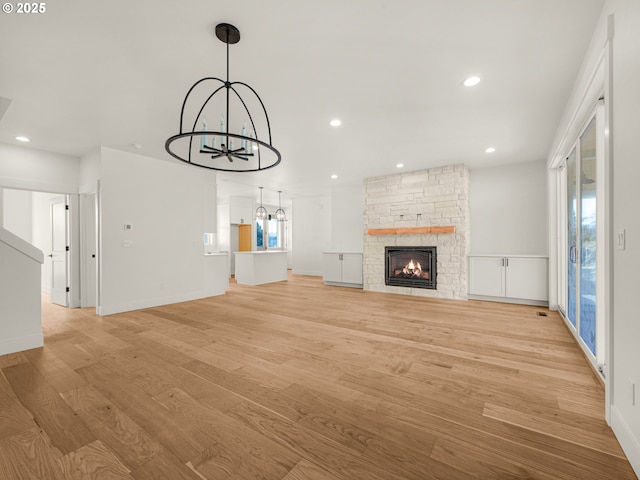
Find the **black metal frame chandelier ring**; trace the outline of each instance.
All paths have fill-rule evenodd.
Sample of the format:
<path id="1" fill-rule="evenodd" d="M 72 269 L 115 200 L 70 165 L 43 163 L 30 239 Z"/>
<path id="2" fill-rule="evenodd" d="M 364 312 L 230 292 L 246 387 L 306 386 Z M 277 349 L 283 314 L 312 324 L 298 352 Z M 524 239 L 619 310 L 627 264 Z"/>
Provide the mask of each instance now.
<path id="1" fill-rule="evenodd" d="M 271 127 L 268 115 L 262 99 L 252 87 L 243 82 L 229 80 L 229 45 L 240 41 L 240 31 L 233 25 L 222 23 L 216 26 L 215 30 L 217 38 L 226 44 L 226 81 L 216 77 L 205 77 L 193 84 L 186 95 L 181 109 L 179 134 L 167 138 L 164 149 L 173 157 L 183 162 L 200 167 L 215 170 L 233 172 L 252 172 L 269 169 L 279 164 L 281 160 L 281 153 L 272 145 Z M 191 130 L 185 131 L 187 108 L 190 97 L 196 90 L 198 86 L 210 80 L 220 84 L 206 99 L 194 116 Z M 219 92 L 226 90 L 225 116 L 221 119 L 220 131 L 207 131 L 205 109 Z M 231 133 L 230 103 L 232 98 L 236 98 L 240 105 L 235 113 L 245 114 L 252 133 L 247 134 L 245 125 L 239 133 Z M 252 116 L 246 101 L 238 91 L 237 86 L 246 87 L 262 110 L 261 124 L 256 123 L 258 119 Z M 266 131 L 267 142 L 260 138 L 259 131 Z M 240 140 L 239 148 L 234 148 L 233 139 Z M 200 139 L 199 145 L 194 145 L 193 138 Z M 199 122 L 203 124 L 202 130 L 196 130 Z M 219 137 L 220 147 L 216 142 Z M 230 96 L 232 91 L 235 97 Z"/>

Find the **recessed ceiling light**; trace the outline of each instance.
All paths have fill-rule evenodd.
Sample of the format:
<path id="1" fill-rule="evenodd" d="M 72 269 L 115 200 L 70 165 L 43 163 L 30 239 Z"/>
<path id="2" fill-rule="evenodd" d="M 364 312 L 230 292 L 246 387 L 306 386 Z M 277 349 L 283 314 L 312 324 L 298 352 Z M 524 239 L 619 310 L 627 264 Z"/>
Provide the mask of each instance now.
<path id="1" fill-rule="evenodd" d="M 481 79 L 477 76 L 471 76 L 464 80 L 463 85 L 467 87 L 469 87 L 477 85 L 480 81 Z"/>
<path id="2" fill-rule="evenodd" d="M 341 121 L 340 119 L 334 119 L 329 122 L 331 126 L 336 127 L 340 126 L 342 122 Z"/>
<path id="3" fill-rule="evenodd" d="M 404 164 L 403 163 L 400 163 L 396 164 L 396 167 L 399 168 L 403 168 L 404 166 Z"/>
<path id="4" fill-rule="evenodd" d="M 489 147 L 485 149 L 485 153 L 491 153 L 495 152 L 496 149 L 493 147 Z"/>
<path id="5" fill-rule="evenodd" d="M 30 139 L 24 136 L 18 136 L 17 135 L 16 140 L 23 142 L 29 142 L 30 140 Z"/>
<path id="6" fill-rule="evenodd" d="M 337 179 L 338 177 L 338 175 L 334 174 L 332 174 L 331 177 L 331 179 Z"/>

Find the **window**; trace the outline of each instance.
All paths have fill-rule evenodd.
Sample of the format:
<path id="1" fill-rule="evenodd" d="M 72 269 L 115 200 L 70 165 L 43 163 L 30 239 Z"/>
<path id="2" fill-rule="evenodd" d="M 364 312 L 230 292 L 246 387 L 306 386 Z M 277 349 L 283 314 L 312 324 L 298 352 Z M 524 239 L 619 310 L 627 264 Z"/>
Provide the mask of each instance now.
<path id="1" fill-rule="evenodd" d="M 261 250 L 274 249 L 286 249 L 286 245 L 287 221 L 279 221 L 273 217 L 269 216 L 269 218 L 262 221 L 256 221 L 256 235 L 257 233 L 256 244 L 257 248 Z"/>
<path id="2" fill-rule="evenodd" d="M 264 221 L 260 220 L 256 220 L 256 230 L 257 238 L 256 245 L 258 249 L 266 249 L 265 243 L 264 240 L 264 226 L 263 228 Z"/>

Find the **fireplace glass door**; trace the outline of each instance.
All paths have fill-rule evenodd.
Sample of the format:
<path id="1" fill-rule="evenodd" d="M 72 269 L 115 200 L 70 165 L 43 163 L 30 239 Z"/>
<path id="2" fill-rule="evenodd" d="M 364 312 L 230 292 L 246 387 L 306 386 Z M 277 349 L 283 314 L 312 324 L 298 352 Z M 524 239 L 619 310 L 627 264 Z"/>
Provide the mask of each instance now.
<path id="1" fill-rule="evenodd" d="M 435 246 L 427 247 L 385 247 L 385 284 L 392 286 L 401 286 L 417 288 L 436 289 L 436 279 L 437 275 L 436 268 L 437 263 Z"/>

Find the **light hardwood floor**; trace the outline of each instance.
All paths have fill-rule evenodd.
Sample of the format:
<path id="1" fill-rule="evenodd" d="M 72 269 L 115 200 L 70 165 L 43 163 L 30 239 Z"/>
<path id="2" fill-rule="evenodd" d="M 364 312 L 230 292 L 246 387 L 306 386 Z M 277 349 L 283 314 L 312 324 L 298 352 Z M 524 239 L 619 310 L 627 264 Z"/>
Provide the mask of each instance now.
<path id="1" fill-rule="evenodd" d="M 91 309 L 65 309 L 43 302 L 45 348 L 0 357 L 0 479 L 272 479 L 276 480 L 580 479 L 636 479 L 604 416 L 604 392 L 558 315 L 543 308 L 475 301 L 445 301 L 324 286 L 318 277 L 291 276 L 288 282 L 252 287 L 233 284 L 225 296 L 98 318 Z"/>

